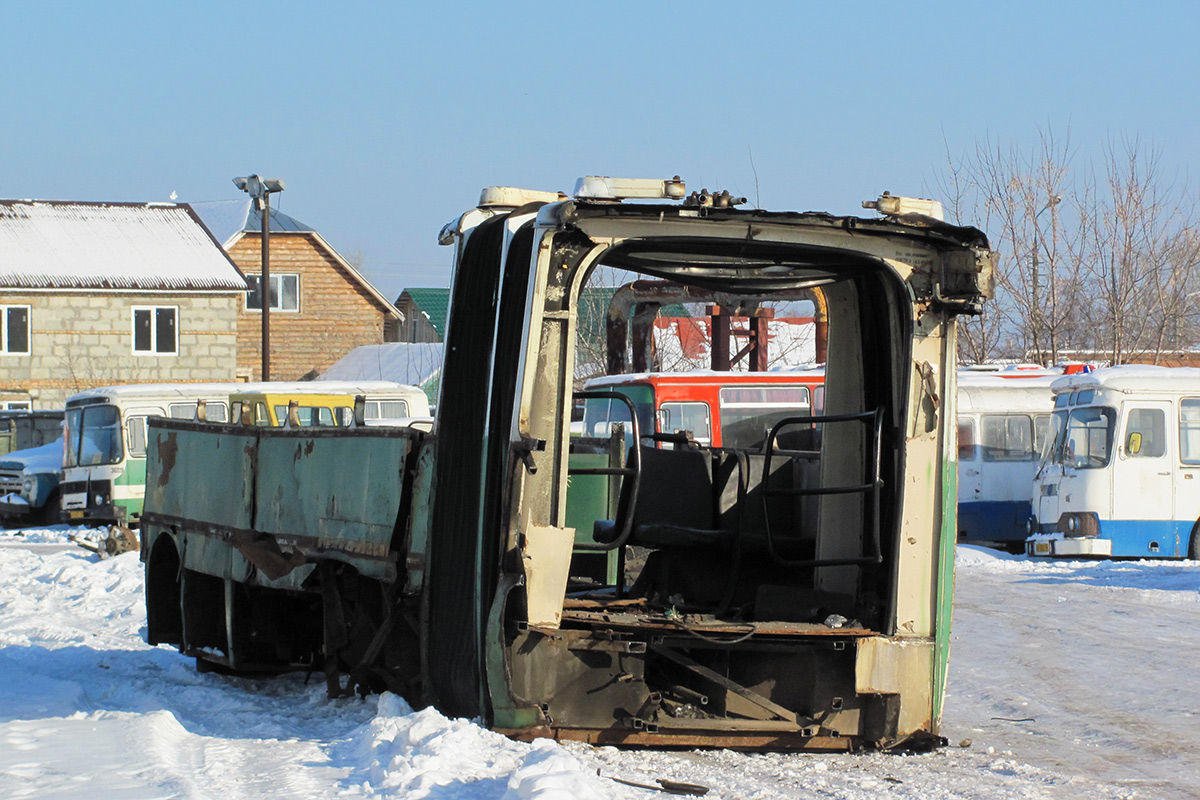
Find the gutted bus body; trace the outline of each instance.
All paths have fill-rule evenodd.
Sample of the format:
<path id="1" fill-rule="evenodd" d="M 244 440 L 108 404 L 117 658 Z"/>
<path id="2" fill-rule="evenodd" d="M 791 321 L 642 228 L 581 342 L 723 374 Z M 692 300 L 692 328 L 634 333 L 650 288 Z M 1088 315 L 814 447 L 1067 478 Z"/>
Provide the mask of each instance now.
<path id="1" fill-rule="evenodd" d="M 685 194 L 681 182 L 583 180 L 572 198 L 498 189 L 442 232 L 442 242 L 455 247 L 455 272 L 435 429 L 288 431 L 155 420 L 144 540 L 150 641 L 173 643 L 204 661 L 233 669 L 324 668 L 332 692 L 384 687 L 522 739 L 545 736 L 627 746 L 715 746 L 773 750 L 887 747 L 936 739 L 947 666 L 955 532 L 955 315 L 977 312 L 990 284 L 992 255 L 981 232 L 893 209 L 886 219 L 742 210 L 725 195 Z M 669 312 L 706 330 L 713 369 L 771 370 L 773 340 L 750 322 L 798 304 L 819 309 L 826 322 L 824 405 L 819 415 L 809 404 L 769 423 L 751 447 L 715 446 L 680 432 L 643 431 L 630 407 L 629 428 L 571 437 L 571 411 L 580 401 L 629 399 L 586 381 L 624 371 L 668 371 L 671 352 L 652 336 L 638 336 L 639 320 Z M 649 287 L 649 299 L 628 308 L 625 297 Z M 629 327 L 627 337 L 604 330 L 616 319 Z"/>

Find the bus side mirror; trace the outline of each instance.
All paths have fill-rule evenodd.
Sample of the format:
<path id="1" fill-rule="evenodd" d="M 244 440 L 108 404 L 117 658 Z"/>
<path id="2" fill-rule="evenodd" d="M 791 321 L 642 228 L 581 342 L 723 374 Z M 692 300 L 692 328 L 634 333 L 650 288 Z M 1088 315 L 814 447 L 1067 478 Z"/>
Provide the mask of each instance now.
<path id="1" fill-rule="evenodd" d="M 1142 434 L 1138 432 L 1134 432 L 1130 434 L 1129 433 L 1126 450 L 1131 455 L 1135 455 L 1139 453 L 1142 443 Z"/>
<path id="2" fill-rule="evenodd" d="M 363 395 L 356 395 L 353 402 L 352 423 L 352 427 L 360 427 L 365 425 L 365 407 L 366 397 Z"/>

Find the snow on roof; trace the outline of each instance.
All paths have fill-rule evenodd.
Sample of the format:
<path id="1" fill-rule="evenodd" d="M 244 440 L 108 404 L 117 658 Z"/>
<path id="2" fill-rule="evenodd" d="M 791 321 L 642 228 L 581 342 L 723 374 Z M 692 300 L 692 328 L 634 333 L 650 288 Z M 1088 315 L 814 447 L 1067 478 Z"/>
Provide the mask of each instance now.
<path id="1" fill-rule="evenodd" d="M 1182 391 L 1193 392 L 1200 391 L 1200 368 L 1184 367 L 1171 367 L 1135 364 L 1102 368 L 1089 373 L 1066 376 L 1053 383 L 1052 390 L 1057 393 L 1083 388 L 1106 389 L 1122 392 L 1175 392 Z"/>
<path id="2" fill-rule="evenodd" d="M 202 201 L 189 203 L 217 241 L 227 248 L 242 234 L 248 232 L 259 232 L 261 228 L 261 214 L 253 208 L 251 198 L 248 196 L 232 200 Z M 271 232 L 316 232 L 314 229 L 272 207 L 269 213 Z"/>
<path id="3" fill-rule="evenodd" d="M 379 345 L 366 345 L 357 347 L 325 371 L 317 380 L 322 381 L 340 380 L 345 381 L 386 380 L 409 385 L 421 386 L 439 373 L 442 363 L 442 343 L 387 343 Z"/>
<path id="4" fill-rule="evenodd" d="M 168 203 L 135 204 L 0 200 L 0 288 L 69 288 L 179 290 L 193 289 L 246 291 L 245 279 L 187 205 Z"/>

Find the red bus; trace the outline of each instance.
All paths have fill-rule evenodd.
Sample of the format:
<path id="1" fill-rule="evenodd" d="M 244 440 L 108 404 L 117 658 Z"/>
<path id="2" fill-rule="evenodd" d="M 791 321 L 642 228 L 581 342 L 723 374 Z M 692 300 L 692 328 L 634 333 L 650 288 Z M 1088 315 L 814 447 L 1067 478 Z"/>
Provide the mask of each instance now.
<path id="1" fill-rule="evenodd" d="M 697 444 L 714 447 L 761 448 L 771 427 L 785 417 L 816 415 L 823 411 L 824 368 L 816 367 L 796 371 L 737 372 L 695 371 L 691 372 L 624 374 L 591 379 L 586 385 L 586 391 L 615 391 L 628 397 L 636 408 L 642 435 L 688 433 Z M 629 406 L 617 398 L 590 398 L 584 401 L 582 425 L 576 425 L 576 431 L 587 437 L 609 437 L 613 424 L 624 423 L 628 436 Z"/>

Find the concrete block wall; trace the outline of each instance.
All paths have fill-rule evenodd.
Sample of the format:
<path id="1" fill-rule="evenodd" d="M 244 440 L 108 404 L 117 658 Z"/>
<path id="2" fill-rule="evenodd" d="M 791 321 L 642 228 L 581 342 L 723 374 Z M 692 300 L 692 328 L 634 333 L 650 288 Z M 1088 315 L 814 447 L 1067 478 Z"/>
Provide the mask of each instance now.
<path id="1" fill-rule="evenodd" d="M 94 386 L 130 383 L 231 381 L 236 379 L 237 349 L 237 319 L 243 296 L 240 292 L 202 293 L 71 292 L 59 293 L 0 290 L 0 305 L 30 305 L 30 354 L 26 356 L 0 354 L 0 388 L 27 388 L 34 399 L 34 408 L 61 408 L 67 396 Z M 172 306 L 177 308 L 178 353 L 171 355 L 133 354 L 133 308 L 137 306 Z"/>

